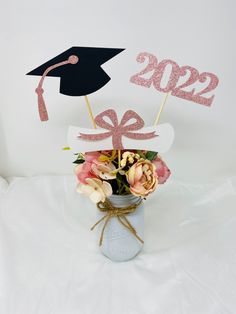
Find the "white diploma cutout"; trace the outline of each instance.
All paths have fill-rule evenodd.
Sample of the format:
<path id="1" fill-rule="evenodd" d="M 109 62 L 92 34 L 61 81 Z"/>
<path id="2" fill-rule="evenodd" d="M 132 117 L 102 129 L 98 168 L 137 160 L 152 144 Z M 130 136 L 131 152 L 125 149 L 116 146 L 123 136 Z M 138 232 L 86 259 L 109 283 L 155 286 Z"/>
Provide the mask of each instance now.
<path id="1" fill-rule="evenodd" d="M 166 123 L 153 127 L 146 127 L 134 132 L 137 133 L 143 133 L 156 131 L 155 132 L 157 136 L 151 139 L 140 140 L 136 140 L 132 139 L 122 136 L 122 142 L 124 149 L 136 149 L 154 151 L 161 153 L 167 152 L 171 147 L 174 140 L 174 130 L 171 124 Z M 95 151 L 108 150 L 113 150 L 112 137 L 97 141 L 90 141 L 79 138 L 80 133 L 93 134 L 97 134 L 106 132 L 108 130 L 100 129 L 94 129 L 82 128 L 74 126 L 69 126 L 68 133 L 68 145 L 74 153 Z"/>

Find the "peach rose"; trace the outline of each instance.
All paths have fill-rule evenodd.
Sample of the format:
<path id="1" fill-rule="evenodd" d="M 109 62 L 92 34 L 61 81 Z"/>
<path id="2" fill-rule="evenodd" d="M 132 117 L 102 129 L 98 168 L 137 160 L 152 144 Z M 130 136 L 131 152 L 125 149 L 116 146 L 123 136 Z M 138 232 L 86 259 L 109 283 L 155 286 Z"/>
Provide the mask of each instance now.
<path id="1" fill-rule="evenodd" d="M 161 184 L 165 183 L 166 181 L 169 177 L 171 173 L 169 169 L 163 160 L 158 156 L 151 162 L 155 165 L 156 169 L 156 173 L 158 178 L 158 183 Z"/>
<path id="2" fill-rule="evenodd" d="M 154 164 L 153 164 L 148 160 L 143 159 L 139 159 L 129 170 L 126 175 L 128 183 L 130 184 L 130 192 L 133 194 L 137 196 L 145 197 L 154 191 L 158 183 L 156 172 L 156 168 Z"/>

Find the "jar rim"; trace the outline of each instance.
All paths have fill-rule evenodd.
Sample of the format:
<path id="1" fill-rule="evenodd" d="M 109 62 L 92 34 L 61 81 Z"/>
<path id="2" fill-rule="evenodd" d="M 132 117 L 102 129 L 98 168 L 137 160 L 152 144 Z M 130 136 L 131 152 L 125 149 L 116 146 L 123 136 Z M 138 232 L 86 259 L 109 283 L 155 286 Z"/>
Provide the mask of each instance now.
<path id="1" fill-rule="evenodd" d="M 141 199 L 141 198 L 140 196 L 132 195 L 134 194 L 120 195 L 113 194 L 107 198 L 110 199 L 122 199 L 120 198 L 125 199 Z"/>

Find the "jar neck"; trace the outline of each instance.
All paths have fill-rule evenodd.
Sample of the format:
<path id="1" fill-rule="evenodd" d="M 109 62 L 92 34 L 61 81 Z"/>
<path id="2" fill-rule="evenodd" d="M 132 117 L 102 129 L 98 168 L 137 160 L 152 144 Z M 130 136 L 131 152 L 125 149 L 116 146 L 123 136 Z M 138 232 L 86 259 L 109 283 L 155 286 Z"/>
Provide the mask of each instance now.
<path id="1" fill-rule="evenodd" d="M 128 194 L 130 195 L 112 195 L 109 197 L 108 198 L 110 202 L 111 202 L 114 207 L 118 207 L 122 208 L 125 207 L 138 203 L 140 201 L 141 197 L 138 197 L 132 194 Z"/>

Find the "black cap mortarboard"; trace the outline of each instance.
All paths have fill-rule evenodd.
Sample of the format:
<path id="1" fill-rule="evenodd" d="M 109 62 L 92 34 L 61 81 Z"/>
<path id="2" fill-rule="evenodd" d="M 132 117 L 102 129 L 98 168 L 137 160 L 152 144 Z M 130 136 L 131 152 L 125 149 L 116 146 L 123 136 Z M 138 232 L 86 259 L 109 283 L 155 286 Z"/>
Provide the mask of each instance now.
<path id="1" fill-rule="evenodd" d="M 107 84 L 110 78 L 101 67 L 101 65 L 125 49 L 107 48 L 83 47 L 72 47 L 64 52 L 30 72 L 26 75 L 33 75 L 42 76 L 35 92 L 38 94 L 38 102 L 40 117 L 42 121 L 48 120 L 47 112 L 43 97 L 42 95 L 43 91 L 42 87 L 45 76 L 60 77 L 60 93 L 71 96 L 84 96 L 92 93 L 98 90 L 102 87 Z"/>

